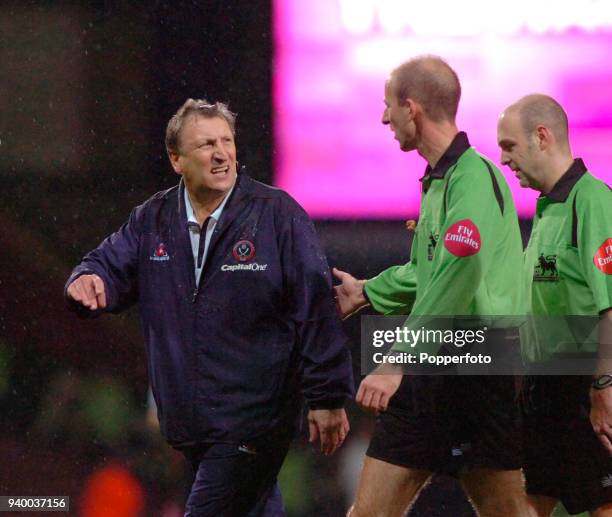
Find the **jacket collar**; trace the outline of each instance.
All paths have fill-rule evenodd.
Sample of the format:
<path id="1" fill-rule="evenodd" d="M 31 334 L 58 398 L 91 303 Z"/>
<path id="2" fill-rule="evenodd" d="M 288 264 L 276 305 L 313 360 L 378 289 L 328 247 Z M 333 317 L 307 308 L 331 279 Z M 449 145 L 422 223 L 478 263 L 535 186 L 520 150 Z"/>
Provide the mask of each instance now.
<path id="1" fill-rule="evenodd" d="M 543 194 L 539 197 L 545 197 L 557 202 L 565 202 L 577 181 L 588 171 L 582 159 L 576 158 L 570 167 L 556 183 L 548 194 Z"/>
<path id="2" fill-rule="evenodd" d="M 466 132 L 459 132 L 454 138 L 450 145 L 433 168 L 428 165 L 426 168 L 423 178 L 421 180 L 426 177 L 440 179 L 444 177 L 449 169 L 454 166 L 462 154 L 470 148 L 470 144 Z"/>

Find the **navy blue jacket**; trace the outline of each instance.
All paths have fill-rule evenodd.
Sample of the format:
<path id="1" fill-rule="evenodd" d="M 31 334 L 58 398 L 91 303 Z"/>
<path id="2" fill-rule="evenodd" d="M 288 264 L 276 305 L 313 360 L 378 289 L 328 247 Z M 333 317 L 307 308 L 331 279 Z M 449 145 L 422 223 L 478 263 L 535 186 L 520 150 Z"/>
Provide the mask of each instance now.
<path id="1" fill-rule="evenodd" d="M 150 379 L 158 410 L 162 432 L 171 445 L 195 442 L 251 442 L 281 432 L 292 433 L 299 418 L 302 392 L 310 408 L 340 408 L 354 392 L 350 354 L 334 305 L 328 264 L 319 244 L 312 222 L 302 208 L 287 193 L 260 183 L 241 173 L 214 231 L 199 285 L 195 285 L 194 264 L 183 197 L 184 184 L 157 194 L 133 210 L 127 223 L 105 240 L 75 268 L 65 287 L 79 275 L 96 273 L 105 281 L 108 308 L 90 313 L 119 312 L 139 301 L 146 346 Z M 72 302 L 71 306 L 83 314 L 89 312 Z"/>

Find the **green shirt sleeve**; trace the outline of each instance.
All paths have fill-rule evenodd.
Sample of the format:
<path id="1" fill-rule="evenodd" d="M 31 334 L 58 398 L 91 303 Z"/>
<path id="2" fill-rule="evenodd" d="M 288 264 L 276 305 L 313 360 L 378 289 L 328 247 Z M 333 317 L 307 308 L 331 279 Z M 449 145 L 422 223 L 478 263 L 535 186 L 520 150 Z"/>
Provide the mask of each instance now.
<path id="1" fill-rule="evenodd" d="M 391 315 L 408 314 L 411 310 L 416 297 L 417 283 L 416 266 L 411 257 L 411 261 L 404 265 L 391 267 L 366 282 L 364 289 L 366 295 L 371 305 L 376 311 L 385 315 Z M 411 254 L 412 258 L 417 245 L 417 236 L 416 233 L 412 243 Z"/>
<path id="2" fill-rule="evenodd" d="M 597 188 L 579 192 L 576 199 L 578 252 L 581 265 L 587 283 L 592 293 L 594 302 L 599 312 L 604 311 L 612 306 L 612 193 L 606 185 L 598 182 Z"/>

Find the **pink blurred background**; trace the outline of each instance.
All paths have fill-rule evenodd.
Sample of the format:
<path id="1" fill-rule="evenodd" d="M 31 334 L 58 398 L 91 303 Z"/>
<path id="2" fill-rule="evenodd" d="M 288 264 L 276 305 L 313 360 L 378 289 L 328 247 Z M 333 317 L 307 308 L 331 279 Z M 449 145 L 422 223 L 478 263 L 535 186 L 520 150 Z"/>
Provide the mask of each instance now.
<path id="1" fill-rule="evenodd" d="M 523 95 L 537 91 L 551 95 L 564 105 L 570 119 L 570 137 L 574 155 L 582 157 L 590 170 L 610 185 L 612 178 L 612 10 L 606 3 L 593 0 L 527 2 L 519 0 L 500 12 L 484 0 L 434 0 L 413 9 L 410 2 L 395 0 L 276 0 L 275 7 L 274 115 L 276 123 L 276 184 L 291 193 L 313 217 L 348 218 L 402 218 L 418 214 L 420 192 L 418 180 L 426 164 L 416 153 L 401 153 L 387 128 L 380 123 L 383 106 L 383 86 L 390 70 L 412 56 L 427 53 L 441 55 L 455 68 L 461 79 L 463 90 L 458 119 L 459 128 L 467 131 L 472 145 L 499 164 L 499 153 L 496 143 L 496 123 L 500 110 Z M 502 168 L 514 193 L 520 216 L 532 217 L 536 192 L 521 189 L 510 170 Z"/>

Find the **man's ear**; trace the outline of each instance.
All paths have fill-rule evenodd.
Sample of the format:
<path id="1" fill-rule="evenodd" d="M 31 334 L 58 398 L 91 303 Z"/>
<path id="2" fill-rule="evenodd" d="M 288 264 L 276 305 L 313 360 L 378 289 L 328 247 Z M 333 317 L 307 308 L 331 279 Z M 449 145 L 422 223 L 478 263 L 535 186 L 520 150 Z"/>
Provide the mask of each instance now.
<path id="1" fill-rule="evenodd" d="M 168 151 L 168 153 L 169 159 L 174 170 L 176 174 L 182 174 L 181 168 L 180 165 L 180 155 L 177 153 L 173 151 Z"/>
<path id="2" fill-rule="evenodd" d="M 405 108 L 407 108 L 410 120 L 413 120 L 418 110 L 419 106 L 412 98 L 408 98 L 404 100 L 403 104 Z"/>
<path id="3" fill-rule="evenodd" d="M 534 133 L 540 150 L 544 150 L 548 148 L 554 141 L 554 137 L 550 129 L 542 125 L 538 125 L 536 128 Z"/>

